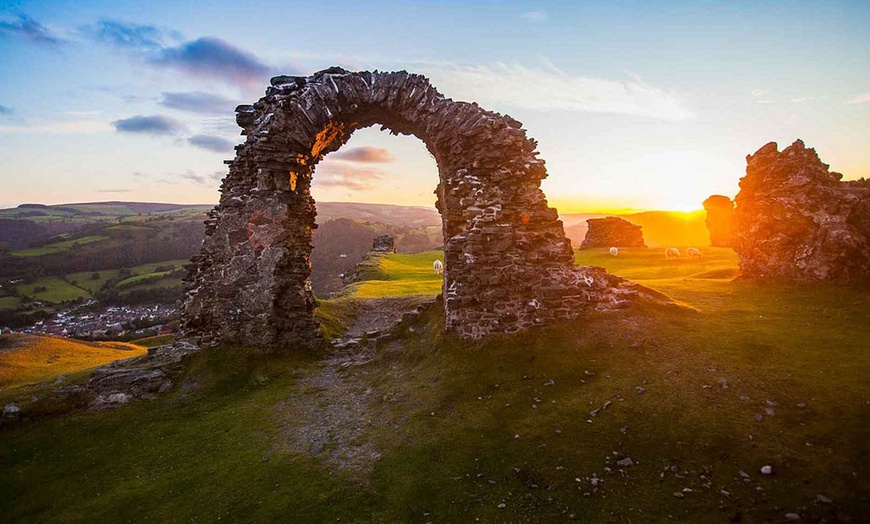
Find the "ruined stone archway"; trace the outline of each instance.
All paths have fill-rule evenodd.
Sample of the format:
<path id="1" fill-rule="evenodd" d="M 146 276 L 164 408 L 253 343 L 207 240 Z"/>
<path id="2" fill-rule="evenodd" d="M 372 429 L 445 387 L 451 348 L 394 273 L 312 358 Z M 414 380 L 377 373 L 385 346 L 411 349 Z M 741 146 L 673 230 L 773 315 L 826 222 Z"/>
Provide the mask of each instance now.
<path id="1" fill-rule="evenodd" d="M 248 139 L 239 147 L 222 186 L 220 204 L 210 213 L 201 253 L 192 258 L 183 313 L 184 332 L 203 343 L 238 342 L 267 347 L 305 345 L 319 341 L 319 331 L 314 316 L 315 301 L 309 283 L 311 240 L 317 210 L 309 189 L 316 164 L 323 156 L 341 147 L 355 130 L 378 124 L 397 134 L 411 134 L 422 140 L 438 165 L 437 207 L 442 215 L 445 244 L 444 301 L 446 328 L 466 337 L 515 332 L 537 324 L 576 317 L 587 305 L 620 304 L 634 291 L 621 280 L 594 268 L 575 268 L 573 253 L 555 209 L 549 208 L 539 183 L 547 175 L 543 160 L 537 159 L 536 143 L 513 118 L 484 110 L 474 103 L 456 102 L 441 95 L 424 76 L 404 72 L 351 72 L 333 67 L 308 77 L 278 76 L 257 104 L 237 108 L 237 122 Z"/>

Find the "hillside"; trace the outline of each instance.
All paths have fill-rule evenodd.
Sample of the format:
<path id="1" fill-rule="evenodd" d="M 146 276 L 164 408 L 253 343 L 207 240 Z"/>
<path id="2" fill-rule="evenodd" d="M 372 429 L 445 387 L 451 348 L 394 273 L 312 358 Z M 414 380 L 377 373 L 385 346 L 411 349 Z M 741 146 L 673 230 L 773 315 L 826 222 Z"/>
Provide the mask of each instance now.
<path id="1" fill-rule="evenodd" d="M 135 357 L 145 353 L 145 347 L 119 342 L 83 342 L 57 337 L 22 335 L 0 335 L 0 391 L 55 378 L 59 376 L 78 372 L 107 364 L 116 360 Z"/>
<path id="2" fill-rule="evenodd" d="M 266 521 L 292 518 L 304 522 L 602 521 L 607 522 L 779 522 L 790 512 L 809 522 L 862 521 L 870 498 L 870 468 L 863 459 L 869 451 L 870 293 L 819 285 L 801 286 L 733 280 L 736 258 L 730 249 L 708 249 L 703 261 L 667 260 L 656 250 L 637 249 L 611 257 L 603 249 L 577 252 L 578 263 L 601 265 L 668 294 L 689 307 L 683 310 L 638 308 L 587 314 L 579 322 L 536 329 L 524 334 L 469 341 L 444 333 L 441 308 L 430 308 L 398 341 L 355 353 L 266 355 L 240 346 L 204 352 L 187 362 L 186 375 L 173 393 L 108 412 L 78 414 L 43 420 L 0 432 L 0 489 L 11 495 L 0 500 L 0 512 L 13 520 L 65 521 L 91 519 Z M 393 286 L 387 296 L 419 294 L 436 252 L 418 256 L 386 255 L 371 270 L 371 287 Z M 320 309 L 352 331 L 381 302 L 358 295 L 323 302 Z M 6 393 L 0 400 L 27 403 L 36 390 Z"/>
<path id="3" fill-rule="evenodd" d="M 316 202 L 318 223 L 323 223 L 338 218 L 345 218 L 354 219 L 366 222 L 386 224 L 401 227 L 414 227 L 441 226 L 441 218 L 439 213 L 435 208 L 411 206 L 359 203 L 343 202 Z"/>
<path id="4" fill-rule="evenodd" d="M 199 218 L 213 206 L 157 203 L 121 202 L 106 202 L 80 203 L 53 205 L 35 204 L 23 204 L 15 208 L 0 209 L 0 253 L 4 248 L 11 251 L 19 250 L 49 241 L 54 236 L 71 234 L 90 226 L 116 222 L 137 222 L 161 216 L 176 218 Z"/>

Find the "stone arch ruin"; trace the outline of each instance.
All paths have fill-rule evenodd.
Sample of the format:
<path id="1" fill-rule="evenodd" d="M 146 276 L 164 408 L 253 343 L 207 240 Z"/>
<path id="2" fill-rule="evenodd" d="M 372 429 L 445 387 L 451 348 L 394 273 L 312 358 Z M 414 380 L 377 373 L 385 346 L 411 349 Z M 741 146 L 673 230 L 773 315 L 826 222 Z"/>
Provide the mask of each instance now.
<path id="1" fill-rule="evenodd" d="M 273 78 L 265 96 L 252 106 L 238 106 L 236 120 L 246 137 L 221 186 L 222 197 L 206 222 L 206 236 L 200 253 L 191 259 L 183 308 L 183 331 L 206 346 L 229 341 L 267 347 L 287 347 L 313 344 L 321 340 L 314 314 L 316 302 L 309 283 L 311 242 L 316 213 L 310 187 L 316 164 L 328 153 L 338 150 L 355 130 L 378 124 L 394 133 L 415 135 L 436 159 L 439 175 L 436 206 L 442 215 L 445 250 L 443 292 L 446 328 L 472 339 L 493 333 L 509 333 L 557 320 L 577 317 L 585 307 L 623 304 L 637 289 L 599 269 L 574 267 L 572 249 L 555 209 L 550 208 L 539 185 L 548 172 L 521 124 L 510 117 L 487 111 L 473 103 L 454 101 L 441 95 L 425 77 L 407 72 L 352 72 L 332 67 L 308 77 L 281 76 Z"/>

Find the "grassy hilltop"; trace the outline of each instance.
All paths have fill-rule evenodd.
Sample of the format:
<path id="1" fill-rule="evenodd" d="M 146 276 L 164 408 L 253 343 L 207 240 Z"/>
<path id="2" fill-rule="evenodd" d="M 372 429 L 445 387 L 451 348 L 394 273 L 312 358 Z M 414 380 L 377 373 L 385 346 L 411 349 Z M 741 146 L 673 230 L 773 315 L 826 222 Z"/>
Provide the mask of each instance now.
<path id="1" fill-rule="evenodd" d="M 51 336 L 9 335 L 0 335 L 0 391 L 56 378 L 61 375 L 79 372 L 122 359 L 130 358 L 144 354 L 146 350 L 144 346 L 120 342 L 87 342 Z"/>
<path id="2" fill-rule="evenodd" d="M 434 307 L 411 333 L 373 352 L 343 356 L 297 353 L 270 357 L 240 346 L 201 353 L 189 363 L 186 377 L 175 391 L 156 400 L 135 403 L 111 412 L 77 413 L 0 432 L 1 514 L 7 521 L 215 521 L 364 522 L 526 522 L 561 520 L 620 522 L 783 521 L 786 513 L 799 513 L 804 521 L 864 520 L 870 499 L 870 382 L 870 293 L 841 288 L 733 281 L 737 261 L 731 250 L 709 249 L 702 261 L 665 260 L 661 250 L 625 250 L 615 259 L 601 250 L 577 251 L 578 263 L 599 265 L 668 294 L 689 307 L 679 311 L 638 309 L 589 314 L 579 321 L 481 341 L 464 341 L 442 331 L 443 315 Z M 350 324 L 373 296 L 438 293 L 439 280 L 430 273 L 435 251 L 412 257 L 391 254 L 376 260 L 367 281 L 355 285 L 348 297 L 326 302 L 322 309 Z M 0 400 L 22 399 L 12 390 Z M 772 476 L 759 473 L 764 465 L 772 465 Z"/>

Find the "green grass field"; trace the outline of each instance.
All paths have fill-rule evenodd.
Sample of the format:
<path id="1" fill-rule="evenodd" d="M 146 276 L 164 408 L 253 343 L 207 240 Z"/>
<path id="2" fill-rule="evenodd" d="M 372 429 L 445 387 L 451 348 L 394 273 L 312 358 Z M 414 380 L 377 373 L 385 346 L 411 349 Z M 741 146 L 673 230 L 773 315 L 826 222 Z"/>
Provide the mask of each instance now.
<path id="1" fill-rule="evenodd" d="M 165 271 L 146 273 L 135 275 L 118 282 L 117 286 L 121 288 L 127 288 L 135 286 L 137 283 L 141 283 L 144 280 L 151 278 L 160 278 L 165 276 L 172 272 L 172 270 L 168 270 L 170 271 Z"/>
<path id="2" fill-rule="evenodd" d="M 57 303 L 80 298 L 90 298 L 106 285 L 109 281 L 118 277 L 120 270 L 102 270 L 73 273 L 67 275 L 63 278 L 58 276 L 42 277 L 29 284 L 21 284 L 17 285 L 19 293 L 44 302 Z M 165 278 L 155 282 L 140 284 L 136 283 L 148 278 L 163 276 L 181 267 L 189 261 L 185 259 L 177 259 L 145 264 L 130 268 L 131 276 L 115 284 L 125 292 L 136 290 L 150 289 L 181 286 L 181 278 Z M 20 300 L 9 297 L 2 297 L 0 301 L 0 308 L 12 309 L 20 304 Z M 169 270 L 156 271 L 156 268 L 171 267 Z M 46 287 L 45 291 L 36 292 L 35 288 Z M 98 278 L 92 279 L 94 273 L 98 273 Z"/>
<path id="3" fill-rule="evenodd" d="M 14 309 L 18 308 L 20 304 L 20 300 L 18 297 L 10 296 L 0 297 L 0 310 L 5 309 Z"/>
<path id="4" fill-rule="evenodd" d="M 12 252 L 12 256 L 23 257 L 33 257 L 56 253 L 73 249 L 78 246 L 93 243 L 109 240 L 109 236 L 99 235 L 93 235 L 84 237 L 58 242 L 35 248 L 26 249 Z"/>
<path id="5" fill-rule="evenodd" d="M 483 522 L 780 522 L 793 511 L 806 522 L 865 521 L 870 498 L 870 338 L 870 293 L 821 285 L 803 286 L 732 280 L 735 260 L 728 250 L 710 250 L 702 262 L 666 261 L 659 251 L 623 250 L 617 258 L 593 250 L 578 253 L 578 261 L 600 265 L 669 293 L 698 311 L 646 308 L 588 313 L 576 322 L 469 342 L 443 332 L 443 314 L 436 308 L 426 314 L 415 331 L 347 366 L 331 366 L 318 354 L 301 352 L 267 355 L 237 346 L 204 352 L 190 360 L 181 386 L 156 400 L 139 402 L 111 412 L 72 414 L 0 431 L 0 515 L 11 521 L 122 521 Z M 377 295 L 377 287 L 405 281 L 404 293 L 415 294 L 427 284 L 432 254 L 384 256 L 367 295 Z M 352 297 L 323 302 L 319 315 L 333 332 L 352 316 L 359 301 Z M 26 402 L 39 392 L 30 389 L 18 395 L 8 391 L 0 400 Z M 759 473 L 763 465 L 773 465 L 770 477 Z"/>
<path id="6" fill-rule="evenodd" d="M 133 340 L 129 343 L 149 348 L 165 345 L 172 344 L 174 340 L 174 335 L 157 335 L 139 339 Z"/>
<path id="7" fill-rule="evenodd" d="M 19 284 L 17 287 L 20 294 L 29 296 L 40 301 L 52 303 L 58 303 L 71 300 L 91 297 L 88 292 L 78 287 L 72 285 L 59 277 L 40 277 L 33 282 L 28 284 Z M 44 287 L 46 291 L 35 291 Z"/>
<path id="8" fill-rule="evenodd" d="M 350 295 L 357 298 L 379 298 L 393 296 L 426 295 L 434 296 L 441 292 L 442 276 L 434 274 L 433 263 L 436 259 L 443 261 L 444 256 L 442 251 L 428 251 L 415 254 L 397 254 L 385 256 L 377 256 L 372 259 L 373 263 L 366 280 L 352 285 L 349 291 Z"/>
<path id="9" fill-rule="evenodd" d="M 75 282 L 74 285 L 87 290 L 91 295 L 100 290 L 108 281 L 117 277 L 119 273 L 118 270 L 101 270 L 99 271 L 90 271 L 67 274 L 65 279 L 71 283 Z M 93 279 L 94 272 L 98 274 L 98 278 Z"/>

